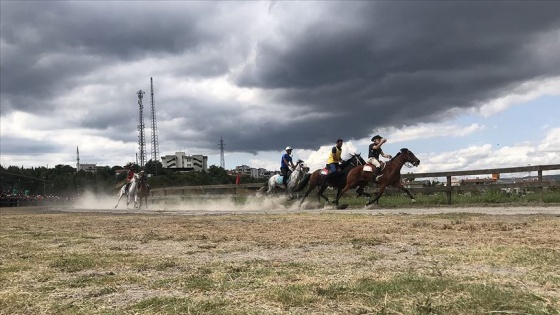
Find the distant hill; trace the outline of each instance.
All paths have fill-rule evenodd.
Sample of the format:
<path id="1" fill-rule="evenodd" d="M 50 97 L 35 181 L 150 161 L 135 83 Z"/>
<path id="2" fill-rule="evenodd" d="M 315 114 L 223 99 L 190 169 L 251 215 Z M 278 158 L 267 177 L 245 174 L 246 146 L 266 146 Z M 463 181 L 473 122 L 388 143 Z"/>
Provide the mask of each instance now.
<path id="1" fill-rule="evenodd" d="M 543 175 L 543 179 L 555 181 L 560 181 L 560 174 L 556 174 L 558 175 Z"/>

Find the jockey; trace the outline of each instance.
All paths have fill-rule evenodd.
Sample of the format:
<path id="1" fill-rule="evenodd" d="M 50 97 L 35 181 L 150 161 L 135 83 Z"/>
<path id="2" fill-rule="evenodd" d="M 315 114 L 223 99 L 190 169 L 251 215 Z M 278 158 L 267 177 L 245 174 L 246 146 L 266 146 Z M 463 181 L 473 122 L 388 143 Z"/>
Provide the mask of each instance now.
<path id="1" fill-rule="evenodd" d="M 147 189 L 148 189 L 149 192 L 150 188 L 150 187 L 148 183 L 147 182 L 147 176 L 146 176 L 144 171 L 142 168 L 141 171 L 139 173 L 139 178 L 144 181 L 145 184 Z"/>
<path id="2" fill-rule="evenodd" d="M 135 173 L 134 172 L 134 165 L 131 163 L 130 162 L 127 166 L 128 169 L 126 179 L 126 186 L 125 190 L 128 194 L 128 190 Z"/>
<path id="3" fill-rule="evenodd" d="M 139 173 L 140 178 L 144 180 L 148 179 L 147 178 L 144 172 L 144 170 L 141 170 Z"/>
<path id="4" fill-rule="evenodd" d="M 376 166 L 376 172 L 377 176 L 375 180 L 377 181 L 383 174 L 379 174 L 381 173 L 379 158 L 380 155 L 391 160 L 392 156 L 384 153 L 381 147 L 387 140 L 379 135 L 375 135 L 371 140 L 373 142 L 369 146 L 368 158 L 367 162 Z"/>
<path id="5" fill-rule="evenodd" d="M 293 170 L 295 167 L 292 161 L 291 152 L 292 154 L 292 148 L 288 145 L 285 150 L 286 150 L 286 153 L 282 155 L 281 162 L 280 171 L 283 177 L 282 182 L 283 189 L 284 188 L 288 187 L 286 185 L 287 179 L 289 175 L 290 168 Z"/>
<path id="6" fill-rule="evenodd" d="M 342 161 L 341 154 L 342 156 L 342 149 L 343 141 L 342 139 L 338 139 L 335 146 L 333 146 L 328 158 L 327 165 L 329 172 L 328 176 L 331 177 L 333 176 L 330 176 L 336 174 L 339 168 L 339 163 L 343 162 Z"/>

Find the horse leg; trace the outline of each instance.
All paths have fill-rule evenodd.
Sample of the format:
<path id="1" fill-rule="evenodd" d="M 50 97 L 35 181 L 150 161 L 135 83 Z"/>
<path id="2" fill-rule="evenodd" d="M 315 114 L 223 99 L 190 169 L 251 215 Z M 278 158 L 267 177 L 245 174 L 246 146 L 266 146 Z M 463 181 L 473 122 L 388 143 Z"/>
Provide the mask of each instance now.
<path id="1" fill-rule="evenodd" d="M 338 203 L 340 198 L 342 195 L 342 190 L 344 189 L 338 188 L 337 190 L 337 194 L 335 200 L 333 202 L 338 208 Z M 344 190 L 346 188 L 345 186 Z"/>
<path id="2" fill-rule="evenodd" d="M 354 184 L 348 184 L 341 190 L 340 188 L 338 189 L 336 199 L 332 202 L 334 203 L 338 206 L 339 199 L 350 189 L 352 188 Z"/>
<path id="3" fill-rule="evenodd" d="M 373 200 L 371 198 L 366 204 L 366 206 L 368 206 L 375 202 L 379 201 L 378 200 L 382 195 L 384 191 L 387 186 L 388 185 L 384 184 L 383 185 L 382 184 L 379 192 L 378 192 L 376 196 Z"/>
<path id="4" fill-rule="evenodd" d="M 119 197 L 115 206 L 115 210 L 117 208 L 121 199 L 123 195 L 124 194 L 119 194 Z"/>
<path id="5" fill-rule="evenodd" d="M 364 190 L 367 185 L 367 181 L 366 183 L 360 184 L 356 191 L 358 197 L 362 196 L 362 195 L 368 198 L 371 198 L 371 194 L 370 193 L 366 193 Z"/>
<path id="6" fill-rule="evenodd" d="M 412 202 L 416 202 L 416 200 L 410 191 L 401 184 L 403 183 L 398 183 L 397 185 L 393 185 L 403 191 L 408 195 Z"/>
<path id="7" fill-rule="evenodd" d="M 306 198 L 309 194 L 315 187 L 308 186 L 310 187 L 307 189 L 300 202 L 299 206 L 300 208 Z"/>
<path id="8" fill-rule="evenodd" d="M 122 197 L 126 195 L 125 188 L 127 186 L 123 186 L 120 190 L 118 195 L 118 199 L 116 205 L 115 204 L 115 209 L 117 208 L 119 204 Z"/>
<path id="9" fill-rule="evenodd" d="M 331 201 L 323 194 L 325 190 L 326 190 L 328 186 L 325 184 L 326 185 L 322 185 L 318 193 L 319 198 L 318 198 L 320 203 L 321 198 L 320 200 L 321 196 L 324 200 L 325 198 L 326 203 L 328 203 Z"/>

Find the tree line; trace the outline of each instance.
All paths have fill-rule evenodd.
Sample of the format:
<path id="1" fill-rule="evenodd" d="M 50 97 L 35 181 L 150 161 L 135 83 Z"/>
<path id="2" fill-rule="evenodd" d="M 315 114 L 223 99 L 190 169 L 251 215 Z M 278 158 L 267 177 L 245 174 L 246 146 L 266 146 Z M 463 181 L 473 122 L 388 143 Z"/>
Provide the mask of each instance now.
<path id="1" fill-rule="evenodd" d="M 95 172 L 91 172 L 82 170 L 78 171 L 72 166 L 59 164 L 53 168 L 41 167 L 35 167 L 27 168 L 15 166 L 4 167 L 0 165 L 0 189 L 3 194 L 24 193 L 31 195 L 46 195 L 75 196 L 87 191 L 95 193 L 115 193 L 125 181 L 126 172 L 118 172 L 124 170 L 124 166 L 106 166 L 97 168 Z M 229 175 L 225 169 L 214 165 L 210 166 L 207 171 L 197 172 L 178 172 L 163 168 L 161 162 L 149 160 L 144 167 L 145 173 L 150 174 L 148 181 L 151 188 L 202 185 L 236 184 L 236 176 Z M 265 182 L 268 178 L 253 178 L 249 176 L 241 176 L 239 180 L 243 183 L 254 183 Z"/>

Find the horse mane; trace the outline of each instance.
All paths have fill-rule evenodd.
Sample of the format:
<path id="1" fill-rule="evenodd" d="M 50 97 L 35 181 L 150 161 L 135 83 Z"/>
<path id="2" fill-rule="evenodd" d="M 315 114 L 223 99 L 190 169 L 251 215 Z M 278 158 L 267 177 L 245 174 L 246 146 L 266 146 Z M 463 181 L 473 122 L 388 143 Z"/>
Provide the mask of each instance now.
<path id="1" fill-rule="evenodd" d="M 389 161 L 391 161 L 395 160 L 398 156 L 407 152 L 408 151 L 410 151 L 406 148 L 401 148 L 401 150 Z"/>

